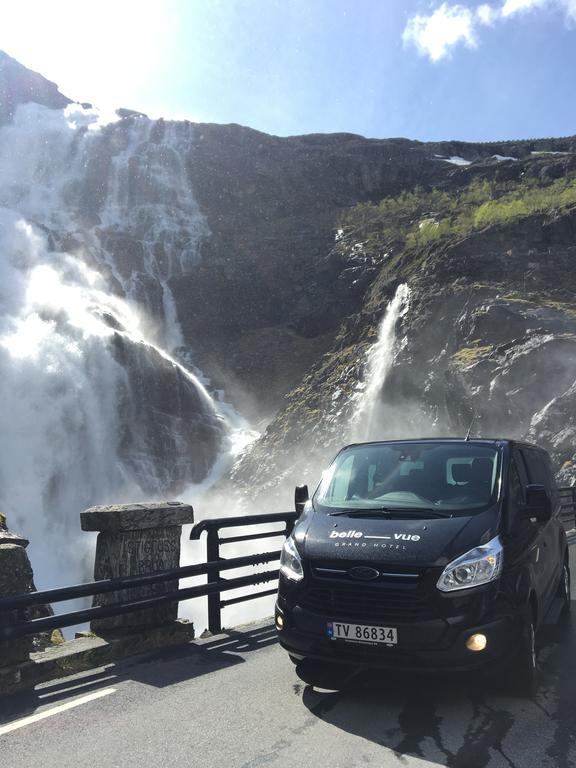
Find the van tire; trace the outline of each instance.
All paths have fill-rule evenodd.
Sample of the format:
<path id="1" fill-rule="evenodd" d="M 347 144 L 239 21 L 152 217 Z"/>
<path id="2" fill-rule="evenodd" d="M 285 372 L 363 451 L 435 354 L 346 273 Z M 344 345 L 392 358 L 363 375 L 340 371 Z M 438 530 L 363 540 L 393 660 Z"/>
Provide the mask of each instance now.
<path id="1" fill-rule="evenodd" d="M 536 692 L 537 684 L 536 632 L 535 619 L 531 607 L 527 605 L 523 617 L 518 646 L 516 651 L 512 669 L 512 683 L 515 693 L 522 698 L 532 698 Z"/>
<path id="2" fill-rule="evenodd" d="M 566 557 L 557 590 L 556 597 L 562 599 L 563 603 L 561 614 L 562 618 L 568 616 L 571 606 L 571 578 L 568 560 Z"/>

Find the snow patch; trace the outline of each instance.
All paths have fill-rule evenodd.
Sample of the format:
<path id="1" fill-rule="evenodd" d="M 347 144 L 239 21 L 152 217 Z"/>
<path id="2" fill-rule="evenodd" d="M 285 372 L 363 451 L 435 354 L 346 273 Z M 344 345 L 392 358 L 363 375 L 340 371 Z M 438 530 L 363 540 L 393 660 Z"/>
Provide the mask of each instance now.
<path id="1" fill-rule="evenodd" d="M 445 161 L 454 165 L 459 166 L 468 166 L 472 164 L 472 161 L 469 161 L 459 156 L 451 156 L 450 158 L 446 158 Z"/>
<path id="2" fill-rule="evenodd" d="M 434 158 L 438 159 L 451 164 L 458 166 L 468 166 L 472 164 L 472 161 L 469 161 L 459 156 L 452 156 L 448 158 L 444 156 L 438 154 L 434 154 Z"/>

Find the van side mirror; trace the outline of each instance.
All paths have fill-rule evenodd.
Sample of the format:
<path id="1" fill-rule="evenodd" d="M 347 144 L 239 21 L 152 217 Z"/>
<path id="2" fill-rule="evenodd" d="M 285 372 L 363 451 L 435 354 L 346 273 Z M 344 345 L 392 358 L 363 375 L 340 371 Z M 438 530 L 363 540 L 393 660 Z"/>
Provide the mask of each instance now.
<path id="1" fill-rule="evenodd" d="M 302 485 L 295 488 L 295 509 L 298 515 L 301 515 L 303 511 L 305 503 L 309 500 L 309 493 L 307 485 Z"/>
<path id="2" fill-rule="evenodd" d="M 539 522 L 546 522 L 551 519 L 552 510 L 551 509 L 551 501 L 544 485 L 532 484 L 526 485 L 526 504 L 523 510 L 523 518 L 535 518 Z"/>

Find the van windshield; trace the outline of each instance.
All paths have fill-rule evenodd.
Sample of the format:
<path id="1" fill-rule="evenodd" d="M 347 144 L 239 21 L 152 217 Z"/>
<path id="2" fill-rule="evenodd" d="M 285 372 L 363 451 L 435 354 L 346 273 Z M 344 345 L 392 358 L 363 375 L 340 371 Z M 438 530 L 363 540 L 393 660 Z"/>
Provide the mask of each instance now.
<path id="1" fill-rule="evenodd" d="M 352 446 L 340 453 L 324 476 L 314 498 L 315 504 L 331 508 L 364 509 L 431 509 L 451 511 L 480 511 L 494 501 L 497 490 L 498 452 L 496 448 L 468 443 L 389 443 Z"/>

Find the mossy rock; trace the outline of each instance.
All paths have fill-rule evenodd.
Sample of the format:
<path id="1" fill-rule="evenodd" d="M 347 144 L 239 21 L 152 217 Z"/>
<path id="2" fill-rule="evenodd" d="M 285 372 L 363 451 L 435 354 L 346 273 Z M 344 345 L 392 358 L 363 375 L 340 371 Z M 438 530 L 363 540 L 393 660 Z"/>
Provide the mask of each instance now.
<path id="1" fill-rule="evenodd" d="M 482 345 L 484 346 L 467 347 L 461 348 L 451 356 L 451 361 L 459 367 L 467 367 L 474 364 L 483 358 L 488 356 L 493 350 L 493 345 Z"/>

